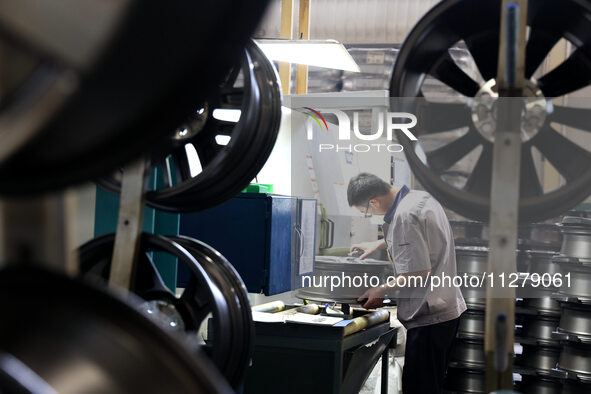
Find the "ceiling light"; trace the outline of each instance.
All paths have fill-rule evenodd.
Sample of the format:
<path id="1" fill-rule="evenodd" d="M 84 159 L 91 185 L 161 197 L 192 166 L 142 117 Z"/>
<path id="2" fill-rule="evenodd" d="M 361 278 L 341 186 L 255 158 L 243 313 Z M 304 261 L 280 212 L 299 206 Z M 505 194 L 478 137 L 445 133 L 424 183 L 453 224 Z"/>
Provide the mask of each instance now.
<path id="1" fill-rule="evenodd" d="M 343 45 L 335 40 L 290 40 L 268 39 L 255 40 L 268 59 L 290 63 L 305 64 L 318 67 L 337 69 L 355 72 L 360 72 L 359 67 Z"/>

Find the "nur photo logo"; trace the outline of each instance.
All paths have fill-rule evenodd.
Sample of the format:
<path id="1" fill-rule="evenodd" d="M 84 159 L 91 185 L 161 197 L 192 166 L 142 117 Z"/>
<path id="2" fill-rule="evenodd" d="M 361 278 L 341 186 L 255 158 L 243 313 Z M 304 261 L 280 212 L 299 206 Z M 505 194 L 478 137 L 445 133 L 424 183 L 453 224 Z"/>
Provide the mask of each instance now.
<path id="1" fill-rule="evenodd" d="M 394 140 L 394 131 L 399 130 L 408 138 L 413 141 L 418 140 L 410 130 L 417 125 L 417 119 L 415 115 L 405 112 L 380 112 L 377 117 L 377 130 L 369 130 L 369 133 L 361 131 L 359 125 L 359 112 L 353 112 L 353 121 L 351 122 L 349 115 L 342 110 L 332 109 L 314 109 L 310 107 L 302 107 L 300 110 L 309 117 L 306 123 L 306 134 L 308 140 L 313 140 L 315 125 L 317 125 L 319 130 L 324 130 L 329 131 L 328 123 L 321 113 L 327 113 L 336 116 L 338 131 L 336 135 L 338 142 L 355 140 L 366 141 L 376 141 L 384 137 L 384 131 L 386 140 L 390 142 Z M 402 145 L 395 143 L 373 143 L 341 144 L 321 143 L 318 148 L 319 152 L 332 151 L 364 152 L 375 151 L 401 152 L 403 149 Z"/>
<path id="2" fill-rule="evenodd" d="M 328 125 L 325 119 L 320 112 L 317 111 L 309 107 L 303 107 L 306 111 L 302 112 L 308 116 L 312 119 L 316 121 L 322 131 L 323 126 L 324 124 L 324 128 L 327 132 L 328 130 Z"/>

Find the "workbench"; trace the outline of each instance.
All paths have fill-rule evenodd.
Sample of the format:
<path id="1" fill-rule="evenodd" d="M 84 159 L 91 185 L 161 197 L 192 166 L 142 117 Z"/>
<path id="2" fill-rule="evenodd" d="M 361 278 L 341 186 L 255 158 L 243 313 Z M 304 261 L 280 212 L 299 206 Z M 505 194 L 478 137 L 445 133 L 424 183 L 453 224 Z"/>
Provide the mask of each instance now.
<path id="1" fill-rule="evenodd" d="M 349 394 L 358 393 L 380 358 L 382 359 L 382 394 L 387 394 L 388 381 L 388 359 L 389 349 L 396 347 L 397 328 L 391 328 L 389 320 L 343 338 L 343 327 L 309 325 L 305 324 L 255 322 L 255 349 L 252 364 L 247 373 L 243 394 L 275 394 L 279 392 L 283 394 Z"/>

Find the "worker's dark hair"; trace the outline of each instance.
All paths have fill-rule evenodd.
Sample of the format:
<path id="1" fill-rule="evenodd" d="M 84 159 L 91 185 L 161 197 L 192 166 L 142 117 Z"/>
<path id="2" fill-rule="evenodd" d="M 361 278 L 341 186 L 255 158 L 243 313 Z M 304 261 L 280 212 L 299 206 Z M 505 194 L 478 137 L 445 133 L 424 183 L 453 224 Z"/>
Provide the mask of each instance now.
<path id="1" fill-rule="evenodd" d="M 367 173 L 360 173 L 349 181 L 347 193 L 348 202 L 350 206 L 365 206 L 371 199 L 388 194 L 391 188 L 389 184 L 375 175 Z"/>

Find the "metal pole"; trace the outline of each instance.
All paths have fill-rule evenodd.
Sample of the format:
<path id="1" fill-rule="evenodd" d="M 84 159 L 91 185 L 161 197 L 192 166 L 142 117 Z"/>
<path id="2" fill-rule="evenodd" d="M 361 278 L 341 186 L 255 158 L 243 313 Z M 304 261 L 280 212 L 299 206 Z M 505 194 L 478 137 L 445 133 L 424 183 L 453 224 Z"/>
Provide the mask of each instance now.
<path id="1" fill-rule="evenodd" d="M 282 0 L 281 7 L 281 15 L 280 38 L 283 39 L 293 39 L 293 0 Z M 291 94 L 291 63 L 285 62 L 279 62 L 279 73 L 283 94 Z"/>
<path id="2" fill-rule="evenodd" d="M 298 40 L 308 40 L 310 35 L 310 14 L 311 0 L 300 0 L 299 5 L 299 27 Z M 308 85 L 308 66 L 304 64 L 298 64 L 296 76 L 296 94 L 306 94 Z"/>
<path id="3" fill-rule="evenodd" d="M 390 347 L 388 345 L 384 351 L 382 355 L 381 376 L 381 394 L 387 394 L 388 392 L 388 383 L 389 361 L 389 351 Z"/>
<path id="4" fill-rule="evenodd" d="M 489 279 L 487 286 L 485 351 L 486 355 L 486 386 L 487 392 L 503 389 L 512 390 L 515 299 L 515 289 L 507 286 L 509 275 L 516 273 L 517 223 L 518 219 L 521 143 L 520 129 L 521 121 L 521 112 L 520 99 L 510 97 L 520 97 L 524 86 L 525 30 L 527 18 L 527 0 L 503 0 L 501 12 L 500 40 L 497 84 L 499 91 L 498 112 L 498 124 L 494 139 L 491 197 L 488 267 Z"/>

